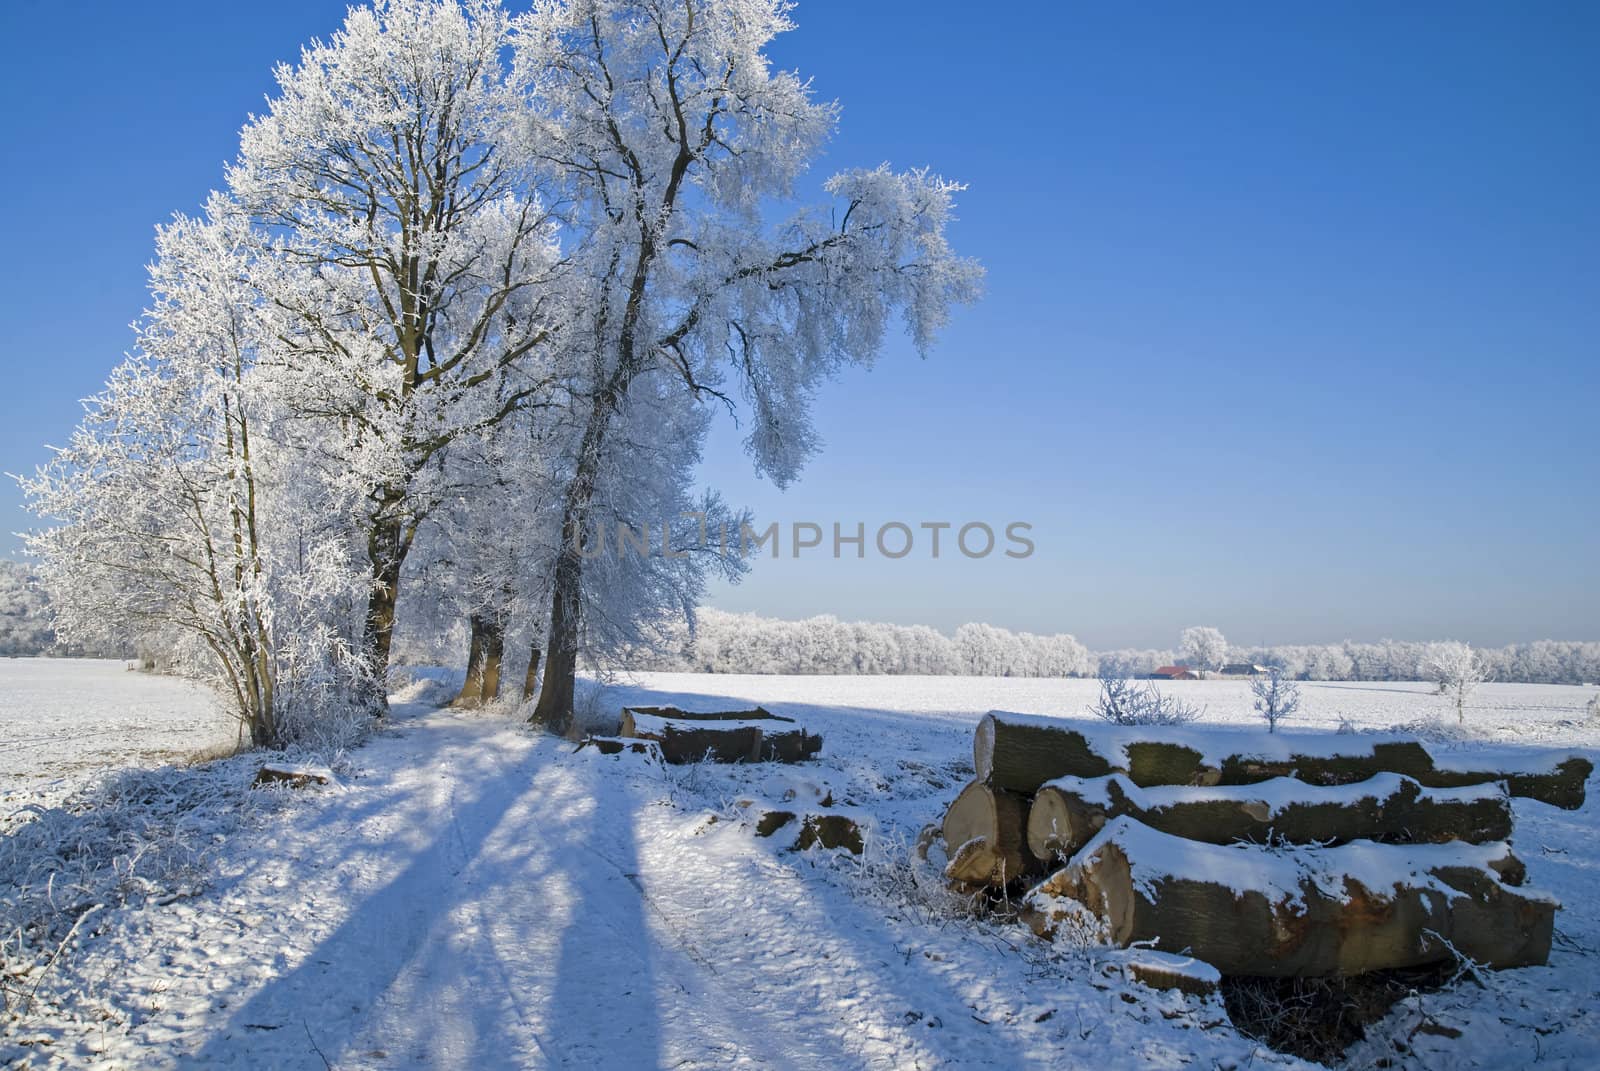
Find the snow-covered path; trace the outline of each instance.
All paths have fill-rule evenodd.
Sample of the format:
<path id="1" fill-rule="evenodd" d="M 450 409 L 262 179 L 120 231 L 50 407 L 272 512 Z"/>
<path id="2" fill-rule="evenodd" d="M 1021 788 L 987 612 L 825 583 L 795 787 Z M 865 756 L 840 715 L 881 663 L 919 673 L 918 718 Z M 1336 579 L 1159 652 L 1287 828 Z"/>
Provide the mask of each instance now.
<path id="1" fill-rule="evenodd" d="M 150 951 L 112 983 L 121 1005 L 150 1008 L 101 1054 L 138 1066 L 336 1067 L 786 1067 L 1047 1066 L 1062 1055 L 1058 1003 L 1101 995 L 1032 993 L 1022 961 L 1009 979 L 995 977 L 993 946 L 977 959 L 935 931 L 919 944 L 875 906 L 820 880 L 804 856 L 782 856 L 741 826 L 701 807 L 673 805 L 671 781 L 636 760 L 607 758 L 529 733 L 500 717 L 435 711 L 406 719 L 360 753 L 363 777 L 306 805 L 297 821 L 272 826 L 273 844 L 230 854 L 233 873 L 207 894 L 142 921 L 169 930 L 138 941 Z"/>
<path id="2" fill-rule="evenodd" d="M 319 1064 L 310 1040 L 338 1066 L 392 1060 L 409 1067 L 573 1066 L 608 1059 L 621 1066 L 658 1067 L 668 1046 L 679 1055 L 668 1064 L 694 1066 L 694 1053 L 723 1066 L 745 1055 L 761 1066 L 780 1066 L 770 1040 L 795 1053 L 806 1051 L 782 1014 L 768 1021 L 722 981 L 709 958 L 684 936 L 681 897 L 696 895 L 664 845 L 642 852 L 635 833 L 647 829 L 648 805 L 626 778 L 596 785 L 596 768 L 586 755 L 564 763 L 571 746 L 518 732 L 499 719 L 476 719 L 439 712 L 419 719 L 362 754 L 369 781 L 326 809 L 314 842 L 356 847 L 356 857 L 333 862 L 285 845 L 302 870 L 293 883 L 330 884 L 340 914 L 319 910 L 314 921 L 335 924 L 303 947 L 293 969 L 251 993 L 193 1053 L 204 1064 L 260 1066 L 265 1043 L 285 1055 L 298 1050 L 307 1067 Z M 381 780 L 390 805 L 375 813 L 361 798 Z"/>

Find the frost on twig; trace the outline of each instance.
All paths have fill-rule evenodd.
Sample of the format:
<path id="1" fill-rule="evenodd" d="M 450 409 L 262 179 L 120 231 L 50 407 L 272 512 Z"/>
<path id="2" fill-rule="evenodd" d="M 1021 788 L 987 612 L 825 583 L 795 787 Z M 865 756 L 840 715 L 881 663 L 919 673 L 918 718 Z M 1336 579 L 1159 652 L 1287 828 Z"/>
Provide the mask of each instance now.
<path id="1" fill-rule="evenodd" d="M 1202 714 L 1202 710 L 1175 697 L 1162 694 L 1153 683 L 1135 683 L 1124 677 L 1107 677 L 1100 680 L 1100 695 L 1090 708 L 1091 712 L 1110 723 L 1122 725 L 1177 725 L 1195 720 Z"/>

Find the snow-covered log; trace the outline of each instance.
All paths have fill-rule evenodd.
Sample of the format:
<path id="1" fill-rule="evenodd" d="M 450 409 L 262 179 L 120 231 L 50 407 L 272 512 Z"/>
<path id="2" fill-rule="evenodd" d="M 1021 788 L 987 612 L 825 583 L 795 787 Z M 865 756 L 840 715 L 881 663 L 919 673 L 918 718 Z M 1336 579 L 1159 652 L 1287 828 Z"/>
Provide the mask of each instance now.
<path id="1" fill-rule="evenodd" d="M 270 784 L 285 784 L 292 788 L 304 788 L 313 785 L 329 785 L 335 783 L 335 777 L 332 771 L 325 766 L 285 763 L 267 763 L 260 767 L 252 784 L 259 786 Z"/>
<path id="2" fill-rule="evenodd" d="M 1522 753 L 1506 748 L 1482 754 L 1468 752 L 1433 755 L 1415 741 L 1374 742 L 1369 753 L 1292 754 L 1277 757 L 1243 754 L 1228 756 L 1221 763 L 1221 782 L 1229 784 L 1250 784 L 1276 777 L 1292 775 L 1304 781 L 1327 785 L 1349 784 L 1383 771 L 1407 775 L 1430 788 L 1453 788 L 1502 782 L 1511 796 L 1529 798 L 1568 810 L 1580 809 L 1585 801 L 1586 783 L 1594 768 L 1591 759 L 1568 751 L 1539 751 Z"/>
<path id="3" fill-rule="evenodd" d="M 1352 785 L 1331 787 L 1310 785 L 1293 778 L 1277 778 L 1247 786 L 1172 786 L 1141 789 L 1121 773 L 1093 779 L 1061 778 L 1042 785 L 1028 813 L 1027 846 L 1039 859 L 1069 859 L 1113 818 L 1128 815 L 1157 830 L 1206 843 L 1265 842 L 1269 835 L 1293 844 L 1338 843 L 1364 839 L 1390 843 L 1436 843 L 1456 839 L 1476 843 L 1508 840 L 1514 823 L 1507 794 L 1496 784 L 1432 790 L 1403 775 L 1384 773 Z"/>
<path id="4" fill-rule="evenodd" d="M 1403 774 L 1428 787 L 1445 788 L 1504 781 L 1511 795 L 1528 797 L 1568 809 L 1580 808 L 1593 763 L 1586 756 L 1569 750 L 1537 751 L 1503 748 L 1433 755 L 1418 741 L 1400 736 L 1280 734 L 1185 728 L 1120 726 L 994 711 L 982 718 L 974 735 L 974 763 L 977 779 L 1000 789 L 1032 796 L 1044 782 L 1064 777 L 1094 778 L 1121 772 L 1137 786 L 1251 784 L 1286 775 L 1316 785 L 1348 785 L 1382 773 Z"/>
<path id="5" fill-rule="evenodd" d="M 974 733 L 974 763 L 977 780 L 1008 791 L 1032 796 L 1043 783 L 1065 776 L 1096 778 L 1115 772 L 1130 773 L 1136 784 L 1189 784 L 1207 775 L 1201 750 L 1159 740 L 1154 730 L 1144 732 L 1145 739 L 1125 739 L 1109 727 L 992 710 L 983 717 Z"/>
<path id="6" fill-rule="evenodd" d="M 1157 948 L 1196 956 L 1227 975 L 1282 977 L 1351 974 L 1445 961 L 1459 954 L 1492 969 L 1542 964 L 1548 959 L 1557 903 L 1545 895 L 1510 886 L 1500 876 L 1521 870 L 1505 844 L 1385 845 L 1363 842 L 1322 849 L 1204 845 L 1149 829 L 1129 817 L 1114 818 L 1072 861 L 1029 893 L 1023 914 L 1035 931 L 1046 936 L 1085 906 L 1103 921 L 1111 944 L 1154 942 Z"/>
<path id="7" fill-rule="evenodd" d="M 819 753 L 823 738 L 809 733 L 791 719 L 774 715 L 760 708 L 747 711 L 693 713 L 671 708 L 623 708 L 619 736 L 656 741 L 667 763 L 680 764 L 709 759 L 716 762 L 801 761 Z"/>
<path id="8" fill-rule="evenodd" d="M 1158 952 L 1152 949 L 1132 949 L 1124 951 L 1119 957 L 1109 957 L 1108 967 L 1120 966 L 1125 977 L 1149 988 L 1159 990 L 1176 990 L 1192 996 L 1207 998 L 1217 994 L 1221 984 L 1221 975 L 1213 966 L 1191 956 Z"/>
<path id="9" fill-rule="evenodd" d="M 943 832 L 949 860 L 945 873 L 950 880 L 965 884 L 1003 886 L 1038 869 L 1038 861 L 1028 849 L 1025 833 L 1028 799 L 975 781 L 966 787 L 947 810 L 943 825 Z"/>
<path id="10" fill-rule="evenodd" d="M 603 755 L 611 756 L 626 753 L 643 755 L 663 762 L 659 746 L 655 741 L 645 739 L 591 735 L 581 742 L 577 750 L 592 746 Z"/>
<path id="11" fill-rule="evenodd" d="M 825 815 L 808 815 L 802 822 L 800 834 L 793 849 L 801 852 L 816 845 L 829 850 L 844 849 L 856 855 L 863 854 L 864 844 L 859 826 L 853 818 L 839 814 Z"/>

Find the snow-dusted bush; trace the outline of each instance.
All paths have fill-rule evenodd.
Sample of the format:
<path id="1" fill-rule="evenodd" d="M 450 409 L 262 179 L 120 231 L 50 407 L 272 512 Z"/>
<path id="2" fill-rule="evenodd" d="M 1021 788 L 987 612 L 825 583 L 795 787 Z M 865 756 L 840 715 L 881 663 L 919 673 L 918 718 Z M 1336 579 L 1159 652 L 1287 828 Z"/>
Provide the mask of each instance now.
<path id="1" fill-rule="evenodd" d="M 1251 680 L 1251 690 L 1253 697 L 1253 708 L 1268 725 L 1269 732 L 1275 732 L 1278 722 L 1292 716 L 1299 710 L 1300 694 L 1298 686 L 1288 678 L 1282 669 L 1273 666 L 1265 676 Z"/>
<path id="2" fill-rule="evenodd" d="M 1100 694 L 1090 708 L 1090 712 L 1111 723 L 1121 725 L 1176 725 L 1196 720 L 1202 714 L 1203 710 L 1172 696 L 1165 695 L 1151 682 L 1136 683 L 1125 678 L 1113 677 L 1100 679 Z"/>
<path id="3" fill-rule="evenodd" d="M 150 272 L 153 303 L 140 325 L 137 350 L 114 370 L 105 389 L 87 403 L 84 421 L 50 463 L 22 483 L 35 512 L 55 525 L 30 537 L 63 640 L 93 645 L 139 638 L 167 668 L 207 682 L 231 705 L 255 744 L 280 746 L 302 738 L 324 712 L 337 716 L 364 678 L 357 632 L 367 592 L 349 528 L 330 513 L 328 496 L 305 477 L 279 400 L 258 373 L 259 349 L 269 346 L 273 329 L 263 323 L 271 304 L 248 279 L 256 261 L 243 220 L 218 198 L 202 220 L 179 219 L 158 232 L 158 257 Z"/>
<path id="4" fill-rule="evenodd" d="M 986 896 L 957 892 L 943 874 L 943 854 L 926 834 L 922 843 L 914 845 L 898 834 L 884 835 L 873 829 L 863 839 L 863 852 L 858 856 L 840 852 L 819 853 L 817 862 L 841 876 L 844 885 L 859 899 L 884 907 L 892 917 L 904 918 L 926 925 L 937 925 L 953 919 L 982 917 L 989 907 Z"/>

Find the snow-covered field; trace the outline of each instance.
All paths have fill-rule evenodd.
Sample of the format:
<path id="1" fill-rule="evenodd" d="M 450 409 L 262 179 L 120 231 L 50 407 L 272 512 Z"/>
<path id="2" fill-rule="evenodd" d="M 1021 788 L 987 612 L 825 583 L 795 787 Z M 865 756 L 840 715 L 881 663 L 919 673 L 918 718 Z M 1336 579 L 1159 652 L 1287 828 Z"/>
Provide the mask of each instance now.
<path id="1" fill-rule="evenodd" d="M 0 806 L 13 806 L 23 798 L 58 797 L 97 772 L 118 766 L 161 764 L 228 747 L 238 740 L 238 727 L 205 689 L 186 681 L 128 670 L 123 661 L 33 658 L 0 658 Z"/>
<path id="2" fill-rule="evenodd" d="M 507 712 L 467 714 L 401 705 L 385 730 L 352 756 L 337 788 L 283 794 L 222 845 L 211 882 L 165 905 L 106 913 L 42 985 L 35 1015 L 0 1036 L 0 1058 L 26 1066 L 368 1068 L 614 1067 L 619 1068 L 1213 1067 L 1298 1066 L 1234 1032 L 1217 1003 L 1148 991 L 1122 980 L 1106 952 L 1050 950 L 1017 925 L 966 918 L 910 848 L 970 775 L 971 727 L 988 708 L 1076 715 L 1093 695 L 1093 682 L 919 678 L 715 677 L 658 673 L 608 687 L 593 698 L 597 719 L 630 702 L 757 703 L 803 719 L 827 739 L 819 761 L 799 767 L 656 767 L 635 756 L 606 757 L 528 732 Z M 1600 810 L 1593 801 L 1574 813 L 1519 799 L 1517 845 L 1534 883 L 1564 900 L 1552 964 L 1421 997 L 1396 1011 L 1380 1041 L 1351 1055 L 1361 1066 L 1590 1068 L 1600 1045 L 1600 907 L 1590 894 L 1600 873 Z M 1467 713 L 1475 735 L 1505 744 L 1595 747 L 1600 731 L 1582 712 L 1593 689 L 1489 685 Z M 1309 685 L 1297 731 L 1330 731 L 1343 720 L 1375 730 L 1454 713 L 1424 685 Z M 818 810 L 823 796 L 869 831 L 865 856 L 788 851 L 788 837 L 757 838 L 752 817 L 768 804 Z M 1245 684 L 1213 681 L 1172 686 L 1222 724 L 1249 721 Z M 76 705 L 85 713 L 120 700 L 90 665 Z M 74 687 L 57 680 L 55 702 L 70 705 Z M 1441 1031 L 1414 1032 L 1424 1011 Z"/>

